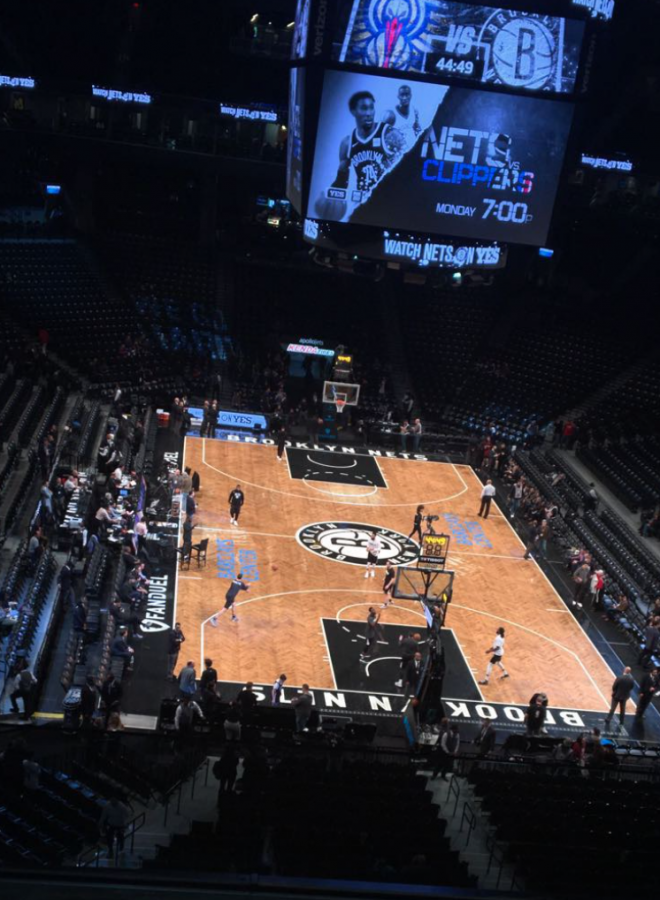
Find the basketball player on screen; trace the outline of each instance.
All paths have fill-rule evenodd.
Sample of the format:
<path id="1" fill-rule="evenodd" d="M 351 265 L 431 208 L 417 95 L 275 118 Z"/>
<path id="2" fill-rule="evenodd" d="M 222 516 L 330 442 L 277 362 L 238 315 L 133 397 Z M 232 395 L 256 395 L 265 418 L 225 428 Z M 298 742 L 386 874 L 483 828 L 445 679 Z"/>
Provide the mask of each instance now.
<path id="1" fill-rule="evenodd" d="M 411 107 L 412 91 L 409 85 L 402 85 L 398 90 L 398 103 L 394 110 L 388 111 L 383 119 L 403 135 L 404 141 L 402 149 L 404 153 L 414 145 L 422 129 L 419 119 L 419 109 Z"/>
<path id="2" fill-rule="evenodd" d="M 350 212 L 368 200 L 372 192 L 387 172 L 401 156 L 404 149 L 405 139 L 403 134 L 388 121 L 376 122 L 375 97 L 368 91 L 358 91 L 351 96 L 348 105 L 356 123 L 354 130 L 341 141 L 339 153 L 339 168 L 331 189 L 337 189 L 350 199 Z M 315 212 L 322 219 L 337 221 L 345 220 L 349 211 L 349 201 L 340 197 L 328 196 L 328 191 L 323 191 L 316 201 Z M 391 110 L 388 118 L 394 118 Z"/>

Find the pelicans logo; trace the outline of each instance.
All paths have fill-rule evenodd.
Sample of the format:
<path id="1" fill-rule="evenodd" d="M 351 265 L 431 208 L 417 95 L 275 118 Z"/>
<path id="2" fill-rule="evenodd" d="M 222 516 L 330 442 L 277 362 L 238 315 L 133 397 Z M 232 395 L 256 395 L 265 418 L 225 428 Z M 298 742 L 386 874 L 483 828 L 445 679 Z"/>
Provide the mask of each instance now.
<path id="1" fill-rule="evenodd" d="M 430 3 L 425 0 L 374 0 L 363 4 L 353 25 L 350 51 L 351 61 L 374 67 L 407 70 L 417 69 L 427 49 L 426 36 L 428 32 L 430 19 L 437 14 L 437 3 Z"/>

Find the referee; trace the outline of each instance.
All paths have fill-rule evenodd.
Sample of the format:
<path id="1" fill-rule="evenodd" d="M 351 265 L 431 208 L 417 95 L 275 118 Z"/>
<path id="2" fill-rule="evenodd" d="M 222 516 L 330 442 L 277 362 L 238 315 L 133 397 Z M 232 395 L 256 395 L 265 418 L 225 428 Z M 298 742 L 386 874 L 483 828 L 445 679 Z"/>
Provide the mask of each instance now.
<path id="1" fill-rule="evenodd" d="M 481 501 L 478 515 L 484 518 L 488 518 L 489 513 L 492 500 L 496 493 L 496 490 L 491 479 L 488 479 L 481 492 Z"/>
<path id="2" fill-rule="evenodd" d="M 238 525 L 238 519 L 245 499 L 244 494 L 239 484 L 237 484 L 235 488 L 230 492 L 228 501 L 230 509 L 230 517 L 232 525 Z"/>

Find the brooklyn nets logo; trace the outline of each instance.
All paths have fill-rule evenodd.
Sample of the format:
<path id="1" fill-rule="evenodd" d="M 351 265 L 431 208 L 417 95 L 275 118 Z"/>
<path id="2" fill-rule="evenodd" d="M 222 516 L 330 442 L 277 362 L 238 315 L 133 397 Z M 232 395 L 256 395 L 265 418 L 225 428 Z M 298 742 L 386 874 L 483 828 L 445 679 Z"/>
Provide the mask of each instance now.
<path id="1" fill-rule="evenodd" d="M 561 20 L 545 17 L 546 24 L 537 18 L 521 15 L 516 12 L 497 9 L 483 26 L 479 41 L 487 40 L 492 46 L 492 58 L 487 80 L 494 83 L 531 90 L 558 89 L 554 83 L 560 61 L 557 51 L 557 41 L 553 30 L 562 29 Z"/>
<path id="2" fill-rule="evenodd" d="M 366 545 L 372 532 L 376 531 L 381 541 L 382 548 L 377 565 L 383 568 L 389 560 L 396 565 L 407 565 L 418 559 L 419 547 L 415 542 L 398 532 L 361 523 L 323 522 L 304 526 L 297 533 L 296 538 L 301 545 L 311 552 L 331 560 L 353 565 L 365 565 L 367 561 L 367 552 Z"/>

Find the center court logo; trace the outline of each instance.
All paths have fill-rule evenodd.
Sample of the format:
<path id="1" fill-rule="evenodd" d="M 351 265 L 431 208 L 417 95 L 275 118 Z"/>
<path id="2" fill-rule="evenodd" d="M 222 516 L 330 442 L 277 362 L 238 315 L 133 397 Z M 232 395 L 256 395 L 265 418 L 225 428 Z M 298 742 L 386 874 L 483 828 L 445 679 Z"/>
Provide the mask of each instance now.
<path id="1" fill-rule="evenodd" d="M 311 524 L 300 528 L 296 535 L 298 542 L 309 551 L 327 559 L 353 565 L 365 565 L 367 561 L 367 552 L 366 545 L 372 532 L 376 531 L 381 541 L 382 548 L 377 565 L 383 568 L 389 560 L 396 565 L 407 565 L 418 559 L 419 547 L 415 542 L 398 532 L 362 523 L 329 522 Z"/>

